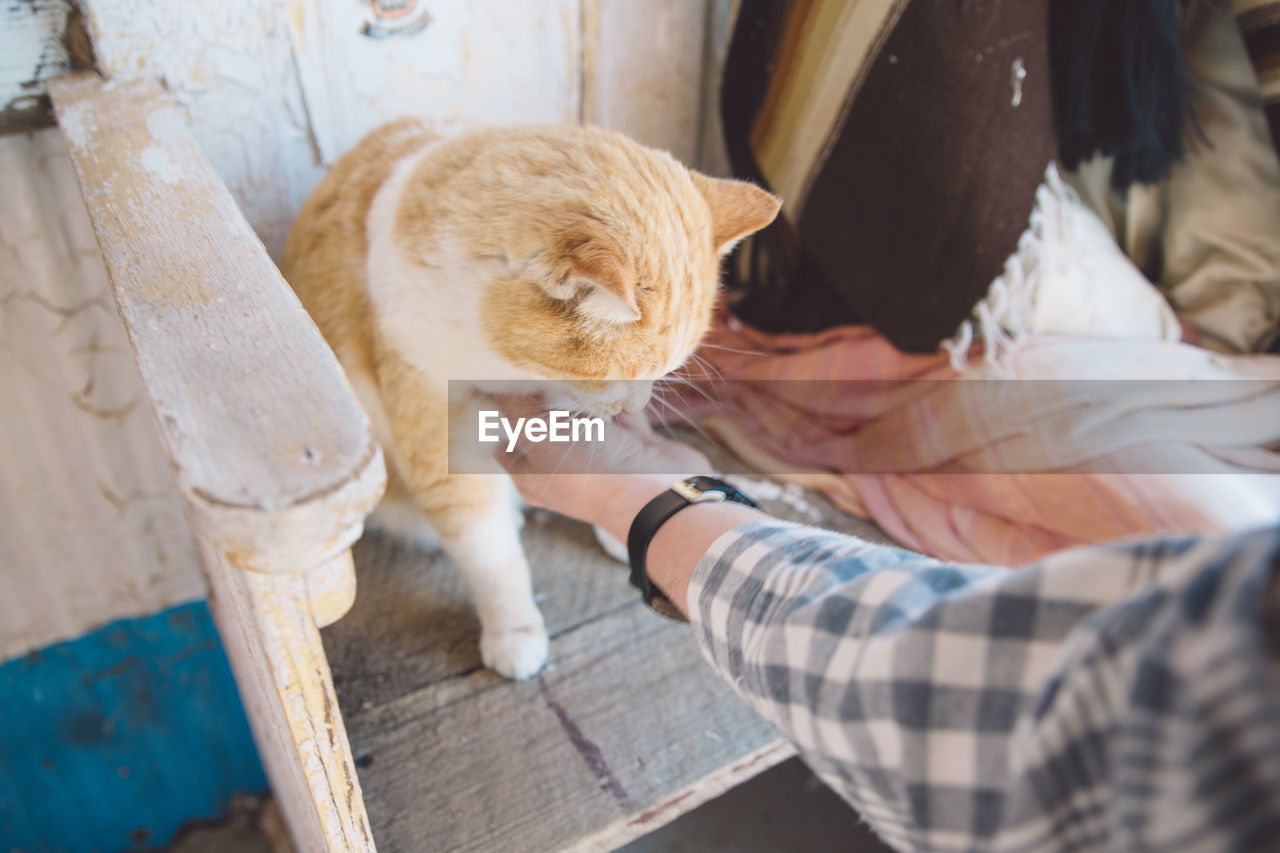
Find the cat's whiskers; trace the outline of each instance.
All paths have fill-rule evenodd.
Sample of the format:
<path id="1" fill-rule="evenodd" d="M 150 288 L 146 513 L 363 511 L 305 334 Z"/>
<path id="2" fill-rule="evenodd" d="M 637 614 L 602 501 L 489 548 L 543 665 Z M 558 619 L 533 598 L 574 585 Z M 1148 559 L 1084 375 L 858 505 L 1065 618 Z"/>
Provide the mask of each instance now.
<path id="1" fill-rule="evenodd" d="M 674 414 L 687 425 L 708 441 L 714 443 L 714 439 L 684 412 L 677 407 L 660 394 L 655 392 L 653 399 L 665 408 Z M 670 422 L 663 416 L 663 425 L 669 437 L 675 437 L 670 429 Z"/>
<path id="2" fill-rule="evenodd" d="M 718 396 L 713 396 L 700 383 L 690 379 L 673 373 L 668 375 L 667 381 L 678 383 L 680 386 L 691 388 L 712 404 L 719 404 L 722 402 Z M 713 386 L 712 391 L 716 390 Z"/>
<path id="3" fill-rule="evenodd" d="M 757 350 L 746 350 L 703 342 L 699 347 L 710 349 L 745 355 L 762 356 L 767 354 Z"/>
<path id="4" fill-rule="evenodd" d="M 573 443 L 566 443 L 564 451 L 554 467 L 550 473 L 550 476 L 554 476 L 558 473 L 560 468 L 573 450 Z"/>
<path id="5" fill-rule="evenodd" d="M 711 374 L 707 378 L 711 380 L 719 379 L 723 380 L 723 375 L 719 369 L 711 362 L 695 351 L 690 357 L 691 361 L 699 366 L 704 372 L 704 374 Z"/>

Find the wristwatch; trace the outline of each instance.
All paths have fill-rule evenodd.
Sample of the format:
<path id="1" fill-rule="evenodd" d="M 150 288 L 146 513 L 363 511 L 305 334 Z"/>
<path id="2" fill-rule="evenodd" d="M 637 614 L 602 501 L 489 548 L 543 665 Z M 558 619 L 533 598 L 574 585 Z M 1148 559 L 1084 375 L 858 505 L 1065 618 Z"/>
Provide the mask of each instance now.
<path id="1" fill-rule="evenodd" d="M 641 592 L 644 602 L 657 613 L 678 621 L 688 620 L 663 592 L 656 587 L 649 578 L 645 566 L 647 547 L 660 526 L 679 511 L 697 503 L 728 501 L 747 505 L 754 508 L 758 506 L 752 499 L 730 484 L 711 476 L 694 476 L 675 483 L 665 491 L 647 503 L 634 519 L 629 529 L 627 544 L 631 569 L 630 582 Z"/>

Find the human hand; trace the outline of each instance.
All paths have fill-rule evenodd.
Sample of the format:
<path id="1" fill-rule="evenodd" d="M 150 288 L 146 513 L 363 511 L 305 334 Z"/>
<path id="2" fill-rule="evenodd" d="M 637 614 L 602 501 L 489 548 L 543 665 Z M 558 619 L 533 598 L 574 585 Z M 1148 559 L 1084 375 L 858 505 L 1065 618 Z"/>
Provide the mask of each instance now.
<path id="1" fill-rule="evenodd" d="M 595 444 L 580 442 L 567 444 L 533 443 L 521 437 L 512 453 L 500 452 L 495 455 L 509 473 L 526 502 L 602 527 L 624 542 L 631 522 L 644 504 L 670 486 L 672 482 L 692 475 L 712 473 L 712 465 L 698 450 L 656 434 L 643 414 L 620 414 L 606 424 L 606 441 Z M 494 398 L 507 417 L 542 415 L 546 410 L 532 398 Z"/>

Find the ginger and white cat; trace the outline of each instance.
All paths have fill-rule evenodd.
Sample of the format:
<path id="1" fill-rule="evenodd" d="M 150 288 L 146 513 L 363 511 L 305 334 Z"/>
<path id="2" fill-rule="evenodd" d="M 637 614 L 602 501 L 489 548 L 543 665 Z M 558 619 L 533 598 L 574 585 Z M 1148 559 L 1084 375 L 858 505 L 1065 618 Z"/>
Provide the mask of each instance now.
<path id="1" fill-rule="evenodd" d="M 336 163 L 299 213 L 286 247 L 282 270 L 330 343 L 369 416 L 388 463 L 388 491 L 372 521 L 424 542 L 437 540 L 462 571 L 474 598 L 482 628 L 481 651 L 485 664 L 509 678 L 529 678 L 547 661 L 547 637 L 521 545 L 514 487 L 495 461 L 492 474 L 448 474 L 449 379 L 484 383 L 528 379 L 561 379 L 587 410 L 599 415 L 644 408 L 648 384 L 612 380 L 653 380 L 684 364 L 708 328 L 718 285 L 720 257 L 738 240 L 770 223 L 780 207 L 777 198 L 747 183 L 709 178 L 685 168 L 664 152 L 647 149 L 612 131 L 575 127 L 541 127 L 491 130 L 441 141 L 414 119 L 376 129 Z"/>

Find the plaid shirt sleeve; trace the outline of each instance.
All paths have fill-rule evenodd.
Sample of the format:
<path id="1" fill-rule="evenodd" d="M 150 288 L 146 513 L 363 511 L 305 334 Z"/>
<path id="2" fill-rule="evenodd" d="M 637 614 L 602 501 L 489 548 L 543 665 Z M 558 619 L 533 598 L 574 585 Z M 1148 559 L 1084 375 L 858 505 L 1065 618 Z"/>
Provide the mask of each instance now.
<path id="1" fill-rule="evenodd" d="M 1175 539 L 1067 550 L 1020 571 L 949 564 L 901 550 L 783 522 L 746 525 L 722 536 L 697 565 L 689 592 L 691 619 L 702 652 L 747 702 L 791 740 L 816 773 L 851 803 L 887 843 L 909 850 L 1280 850 L 1280 693 L 1267 621 L 1271 578 L 1280 567 L 1280 528 L 1223 539 Z"/>

